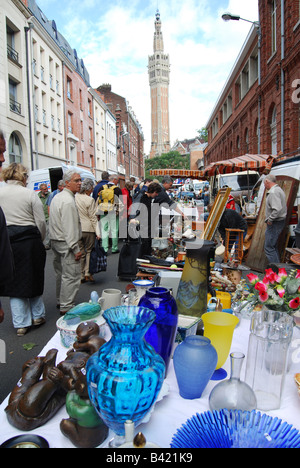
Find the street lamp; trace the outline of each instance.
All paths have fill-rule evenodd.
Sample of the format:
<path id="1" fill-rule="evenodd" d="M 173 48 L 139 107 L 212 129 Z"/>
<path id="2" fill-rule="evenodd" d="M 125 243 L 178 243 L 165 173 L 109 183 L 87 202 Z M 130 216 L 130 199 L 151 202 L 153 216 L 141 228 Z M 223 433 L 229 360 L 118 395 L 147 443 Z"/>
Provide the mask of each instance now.
<path id="1" fill-rule="evenodd" d="M 257 25 L 258 28 L 259 26 L 259 22 L 257 21 L 252 21 L 239 17 L 241 16 L 236 15 L 232 15 L 232 14 L 227 12 L 222 15 L 222 19 L 227 22 L 231 20 L 237 21 L 241 20 L 244 21 Z"/>

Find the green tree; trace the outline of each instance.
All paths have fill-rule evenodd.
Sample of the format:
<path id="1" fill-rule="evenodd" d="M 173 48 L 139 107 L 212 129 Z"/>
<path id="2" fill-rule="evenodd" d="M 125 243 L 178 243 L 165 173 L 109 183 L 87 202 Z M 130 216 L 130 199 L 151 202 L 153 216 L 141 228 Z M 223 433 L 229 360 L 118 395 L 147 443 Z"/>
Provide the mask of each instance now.
<path id="1" fill-rule="evenodd" d="M 198 134 L 199 134 L 200 140 L 201 140 L 205 142 L 209 141 L 208 140 L 208 130 L 204 127 L 200 128 L 202 129 L 197 130 Z"/>
<path id="2" fill-rule="evenodd" d="M 190 155 L 182 155 L 177 151 L 170 151 L 170 152 L 163 154 L 160 156 L 145 160 L 145 177 L 152 177 L 149 175 L 150 170 L 159 169 L 185 169 L 190 170 Z"/>

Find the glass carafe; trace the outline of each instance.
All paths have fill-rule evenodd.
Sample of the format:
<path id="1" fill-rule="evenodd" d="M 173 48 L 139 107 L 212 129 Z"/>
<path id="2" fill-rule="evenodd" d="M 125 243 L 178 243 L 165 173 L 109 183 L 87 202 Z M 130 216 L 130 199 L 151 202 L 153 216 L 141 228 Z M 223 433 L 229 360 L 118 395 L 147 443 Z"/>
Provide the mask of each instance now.
<path id="1" fill-rule="evenodd" d="M 230 353 L 231 365 L 231 374 L 230 379 L 221 382 L 214 387 L 209 396 L 209 403 L 211 411 L 215 410 L 218 411 L 224 409 L 232 410 L 251 411 L 256 409 L 257 402 L 256 397 L 251 387 L 244 382 L 240 380 L 241 371 L 245 356 L 243 353 L 237 352 Z"/>
<path id="2" fill-rule="evenodd" d="M 280 408 L 281 396 L 285 378 L 289 347 L 291 342 L 293 331 L 293 318 L 286 313 L 265 309 L 260 311 L 254 312 L 251 320 L 246 369 L 246 381 L 255 392 L 257 400 L 257 409 L 265 411 L 273 410 Z"/>

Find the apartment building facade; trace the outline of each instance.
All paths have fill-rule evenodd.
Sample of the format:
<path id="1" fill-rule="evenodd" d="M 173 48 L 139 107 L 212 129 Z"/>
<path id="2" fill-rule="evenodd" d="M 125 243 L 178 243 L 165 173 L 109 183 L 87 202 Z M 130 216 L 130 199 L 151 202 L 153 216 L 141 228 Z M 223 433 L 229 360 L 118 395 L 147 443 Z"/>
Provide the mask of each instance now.
<path id="1" fill-rule="evenodd" d="M 300 38 L 300 4 L 298 0 L 293 2 L 284 0 L 259 0 L 259 21 L 253 25 L 236 61 L 232 71 L 220 95 L 206 126 L 208 133 L 208 145 L 205 151 L 205 166 L 211 163 L 245 154 L 269 154 L 276 155 L 281 152 L 285 155 L 296 154 L 300 146 L 300 128 L 299 123 L 300 111 L 298 93 L 300 85 L 300 58 L 299 54 Z M 227 27 L 234 27 L 234 23 L 229 22 Z"/>
<path id="2" fill-rule="evenodd" d="M 127 177 L 132 176 L 140 178 L 144 175 L 144 137 L 141 125 L 139 123 L 131 107 L 125 98 L 113 92 L 110 84 L 103 84 L 97 88 L 97 91 L 106 104 L 109 109 L 116 118 L 116 131 L 117 159 L 118 171 L 120 174 L 125 173 Z"/>
<path id="3" fill-rule="evenodd" d="M 54 19 L 49 21 L 35 0 L 0 0 L 0 38 L 4 46 L 0 51 L 0 129 L 4 132 L 7 143 L 6 164 L 13 162 L 21 162 L 31 170 L 68 164 L 77 165 L 92 170 L 98 180 L 104 170 L 129 175 L 129 164 L 126 173 L 125 166 L 118 164 L 117 151 L 116 116 L 96 91 L 91 87 L 89 74 L 83 59 L 79 58 L 77 52 L 59 32 Z M 143 161 L 143 144 L 139 152 L 132 149 L 132 162 L 141 152 Z M 142 131 L 139 125 L 139 136 Z"/>
<path id="4" fill-rule="evenodd" d="M 28 92 L 27 86 L 29 69 L 27 61 L 27 48 L 28 20 L 30 17 L 30 12 L 25 8 L 22 2 L 13 2 L 5 0 L 0 0 L 0 39 L 2 46 L 0 49 L 0 128 L 5 134 L 7 145 L 7 150 L 6 157 L 7 163 L 19 162 L 23 162 L 30 168 L 32 167 L 31 154 L 31 145 L 28 121 L 29 121 Z"/>

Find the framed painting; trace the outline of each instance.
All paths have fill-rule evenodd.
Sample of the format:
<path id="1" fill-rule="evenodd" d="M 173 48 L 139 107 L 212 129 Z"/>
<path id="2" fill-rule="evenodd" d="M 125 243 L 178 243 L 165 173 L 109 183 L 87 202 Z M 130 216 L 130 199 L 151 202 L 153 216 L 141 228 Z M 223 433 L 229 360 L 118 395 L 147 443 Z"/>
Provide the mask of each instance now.
<path id="1" fill-rule="evenodd" d="M 222 188 L 218 193 L 216 197 L 213 205 L 211 209 L 203 231 L 201 235 L 201 239 L 210 240 L 214 238 L 220 220 L 225 210 L 226 206 L 231 190 L 228 186 L 227 188 Z"/>

